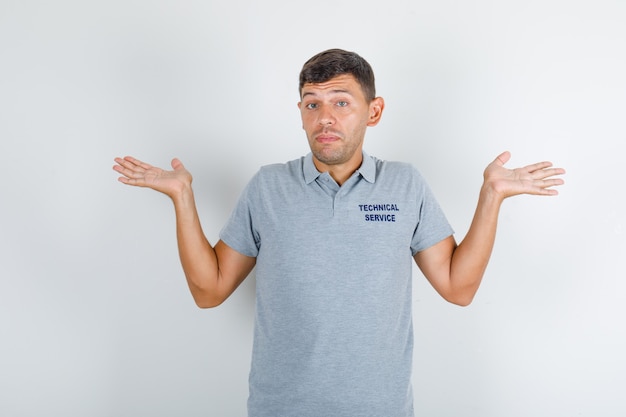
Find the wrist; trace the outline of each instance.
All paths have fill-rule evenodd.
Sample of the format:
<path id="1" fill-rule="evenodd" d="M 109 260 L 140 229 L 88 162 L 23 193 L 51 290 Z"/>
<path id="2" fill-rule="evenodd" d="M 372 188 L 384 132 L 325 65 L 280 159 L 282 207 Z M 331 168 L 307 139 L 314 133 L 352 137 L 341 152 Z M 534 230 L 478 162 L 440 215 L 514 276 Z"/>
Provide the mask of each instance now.
<path id="1" fill-rule="evenodd" d="M 479 201 L 489 206 L 494 206 L 499 207 L 502 203 L 505 198 L 504 194 L 498 191 L 492 184 L 486 182 L 481 186 L 479 197 Z"/>
<path id="2" fill-rule="evenodd" d="M 194 204 L 194 197 L 192 188 L 190 183 L 188 184 L 183 183 L 181 186 L 169 195 L 175 206 L 183 208 Z"/>

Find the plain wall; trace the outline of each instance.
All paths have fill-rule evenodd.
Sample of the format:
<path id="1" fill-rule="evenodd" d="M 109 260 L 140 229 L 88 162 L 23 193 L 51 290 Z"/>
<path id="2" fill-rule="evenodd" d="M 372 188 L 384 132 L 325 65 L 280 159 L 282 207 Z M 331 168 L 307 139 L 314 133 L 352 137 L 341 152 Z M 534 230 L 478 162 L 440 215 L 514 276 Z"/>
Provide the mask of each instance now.
<path id="1" fill-rule="evenodd" d="M 371 155 L 414 163 L 429 181 L 461 240 L 470 224 L 484 167 L 504 149 L 512 152 L 511 168 L 546 159 L 569 170 L 557 198 L 522 196 L 504 202 L 496 246 L 480 291 L 471 307 L 459 308 L 444 302 L 415 270 L 414 318 L 415 336 L 414 386 L 417 416 L 624 416 L 626 380 L 626 274 L 623 267 L 626 209 L 622 150 L 626 136 L 626 4 L 623 0 L 459 1 L 358 0 L 305 3 L 290 1 L 56 1 L 0 0 L 0 416 L 245 416 L 254 306 L 253 275 L 220 308 L 198 310 L 189 295 L 177 256 L 172 203 L 162 194 L 121 185 L 111 167 L 115 156 L 132 155 L 165 168 L 178 156 L 193 174 L 196 196 L 205 233 L 214 243 L 242 188 L 261 165 L 297 158 L 308 151 L 297 108 L 297 75 L 304 61 L 321 50 L 336 47 L 357 51 L 375 67 L 378 91 L 387 104 L 381 123 L 368 131 L 365 148 Z"/>

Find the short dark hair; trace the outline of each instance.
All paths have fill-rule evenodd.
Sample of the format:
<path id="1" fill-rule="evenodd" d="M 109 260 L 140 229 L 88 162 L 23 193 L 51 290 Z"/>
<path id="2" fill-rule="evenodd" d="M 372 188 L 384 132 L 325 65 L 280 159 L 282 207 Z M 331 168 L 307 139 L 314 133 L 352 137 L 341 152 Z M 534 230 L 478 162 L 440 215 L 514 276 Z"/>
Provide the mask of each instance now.
<path id="1" fill-rule="evenodd" d="M 312 57 L 304 64 L 299 77 L 299 91 L 301 96 L 303 86 L 307 83 L 323 83 L 339 75 L 346 74 L 350 74 L 354 76 L 356 80 L 360 85 L 367 101 L 370 102 L 375 98 L 375 80 L 373 71 L 368 62 L 356 53 L 347 51 L 340 49 L 330 49 L 319 53 Z"/>

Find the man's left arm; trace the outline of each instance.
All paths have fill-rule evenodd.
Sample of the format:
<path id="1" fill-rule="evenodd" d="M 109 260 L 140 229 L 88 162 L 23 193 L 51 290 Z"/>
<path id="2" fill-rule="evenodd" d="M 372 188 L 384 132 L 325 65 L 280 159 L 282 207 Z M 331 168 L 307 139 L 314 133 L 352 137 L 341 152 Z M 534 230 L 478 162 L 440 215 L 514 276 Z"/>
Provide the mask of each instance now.
<path id="1" fill-rule="evenodd" d="M 510 152 L 503 152 L 484 170 L 484 182 L 481 188 L 476 211 L 469 229 L 464 239 L 457 245 L 455 239 L 451 236 L 427 249 L 415 254 L 414 259 L 425 276 L 438 293 L 449 302 L 464 306 L 470 304 L 479 286 L 487 266 L 495 240 L 499 211 L 503 200 L 514 195 L 527 194 L 545 196 L 558 195 L 557 191 L 551 187 L 561 185 L 565 182 L 556 176 L 564 174 L 565 170 L 561 168 L 553 168 L 551 162 L 542 162 L 515 169 L 508 169 L 503 166 L 510 158 Z"/>

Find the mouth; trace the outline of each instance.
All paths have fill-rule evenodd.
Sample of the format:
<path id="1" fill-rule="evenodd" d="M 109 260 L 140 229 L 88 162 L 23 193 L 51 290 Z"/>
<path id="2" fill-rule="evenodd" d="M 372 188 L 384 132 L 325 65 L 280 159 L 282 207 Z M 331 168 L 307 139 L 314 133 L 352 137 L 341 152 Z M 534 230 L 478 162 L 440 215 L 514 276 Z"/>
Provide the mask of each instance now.
<path id="1" fill-rule="evenodd" d="M 330 143 L 335 142 L 340 140 L 341 138 L 340 136 L 332 133 L 326 132 L 319 134 L 315 136 L 315 140 L 320 143 Z"/>

